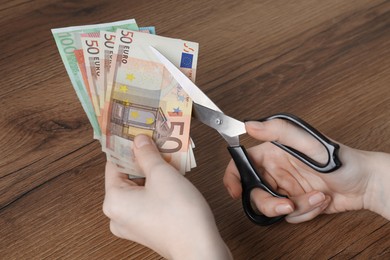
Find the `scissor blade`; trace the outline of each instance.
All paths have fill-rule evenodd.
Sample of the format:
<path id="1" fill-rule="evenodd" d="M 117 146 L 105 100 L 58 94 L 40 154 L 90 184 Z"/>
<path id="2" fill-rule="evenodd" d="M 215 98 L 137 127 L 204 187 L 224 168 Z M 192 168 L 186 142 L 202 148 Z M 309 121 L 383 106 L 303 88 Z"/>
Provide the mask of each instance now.
<path id="1" fill-rule="evenodd" d="M 171 74 L 184 90 L 191 98 L 194 102 L 199 104 L 205 107 L 221 112 L 221 110 L 216 106 L 214 102 L 210 99 L 182 72 L 163 55 L 159 51 L 153 47 L 149 46 L 153 52 L 160 61 Z"/>
<path id="2" fill-rule="evenodd" d="M 237 137 L 242 134 L 246 133 L 245 124 L 238 120 L 228 116 L 222 113 L 195 103 L 194 106 L 194 113 L 196 118 L 201 122 L 218 131 L 225 139 L 230 145 L 232 145 L 231 141 L 225 138 L 228 137 Z M 237 140 L 237 146 L 238 144 L 238 138 Z"/>

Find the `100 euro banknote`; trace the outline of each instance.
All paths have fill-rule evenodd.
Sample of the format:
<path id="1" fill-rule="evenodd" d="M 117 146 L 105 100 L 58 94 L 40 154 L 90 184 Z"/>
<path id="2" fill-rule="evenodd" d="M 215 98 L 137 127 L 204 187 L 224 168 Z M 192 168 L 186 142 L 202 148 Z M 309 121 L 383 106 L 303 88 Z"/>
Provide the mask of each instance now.
<path id="1" fill-rule="evenodd" d="M 112 59 L 111 68 L 108 74 L 107 87 L 105 98 L 102 126 L 102 146 L 104 151 L 120 161 L 128 161 L 127 166 L 133 174 L 142 175 L 136 164 L 129 158 L 133 158 L 132 150 L 133 140 L 137 134 L 146 134 L 153 138 L 164 157 L 168 161 L 183 173 L 187 170 L 188 156 L 191 148 L 189 135 L 192 105 L 192 101 L 161 63 L 156 58 L 148 46 L 153 46 L 159 50 L 194 81 L 198 54 L 198 43 L 191 42 L 122 29 L 118 29 L 115 36 L 115 42 Z"/>

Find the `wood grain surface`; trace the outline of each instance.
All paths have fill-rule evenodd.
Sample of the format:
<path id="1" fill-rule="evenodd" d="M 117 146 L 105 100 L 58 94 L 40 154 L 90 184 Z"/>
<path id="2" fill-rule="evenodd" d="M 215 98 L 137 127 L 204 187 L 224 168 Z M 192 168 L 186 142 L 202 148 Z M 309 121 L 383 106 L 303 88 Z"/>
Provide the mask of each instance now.
<path id="1" fill-rule="evenodd" d="M 390 152 L 390 2 L 381 0 L 249 1 L 208 0 L 192 1 L 115 1 L 16 0 L 0 2 L 0 259 L 161 259 L 149 249 L 135 243 L 115 238 L 109 231 L 108 222 L 101 209 L 104 195 L 104 173 L 105 157 L 98 142 L 93 139 L 92 130 L 73 89 L 57 50 L 50 28 L 107 22 L 135 18 L 140 26 L 155 25 L 159 35 L 200 42 L 200 54 L 197 73 L 197 84 L 228 114 L 240 120 L 255 119 L 279 112 L 289 112 L 298 115 L 335 140 L 358 149 Z M 222 183 L 223 173 L 230 158 L 224 141 L 215 132 L 193 120 L 191 134 L 196 144 L 195 155 L 199 166 L 186 175 L 202 193 L 210 204 L 221 233 L 236 259 L 390 259 L 390 222 L 369 211 L 350 212 L 336 215 L 324 215 L 306 223 L 294 225 L 285 222 L 266 227 L 254 226 L 244 215 L 240 202 L 231 200 Z M 245 135 L 241 142 L 248 147 L 257 143 Z"/>

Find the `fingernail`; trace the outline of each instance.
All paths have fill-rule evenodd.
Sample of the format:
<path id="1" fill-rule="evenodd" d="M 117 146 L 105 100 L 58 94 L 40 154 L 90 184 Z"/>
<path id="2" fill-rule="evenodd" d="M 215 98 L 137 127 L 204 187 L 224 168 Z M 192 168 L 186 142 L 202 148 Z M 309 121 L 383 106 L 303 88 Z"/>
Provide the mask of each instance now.
<path id="1" fill-rule="evenodd" d="M 309 204 L 312 206 L 319 204 L 319 203 L 324 201 L 325 200 L 325 196 L 322 192 L 318 192 L 320 193 L 317 193 L 309 197 Z"/>
<path id="2" fill-rule="evenodd" d="M 151 143 L 151 141 L 149 137 L 145 135 L 139 135 L 137 136 L 136 136 L 134 140 L 134 145 L 135 143 L 136 148 L 140 148 L 146 145 L 152 144 Z"/>
<path id="3" fill-rule="evenodd" d="M 287 204 L 281 204 L 277 206 L 276 205 L 275 211 L 279 214 L 284 214 L 282 215 L 288 214 L 292 212 L 293 212 L 293 207 L 292 209 L 291 205 Z"/>
<path id="4" fill-rule="evenodd" d="M 246 127 L 248 127 L 258 130 L 263 129 L 264 125 L 262 122 L 256 121 L 247 121 L 249 122 L 245 122 Z"/>

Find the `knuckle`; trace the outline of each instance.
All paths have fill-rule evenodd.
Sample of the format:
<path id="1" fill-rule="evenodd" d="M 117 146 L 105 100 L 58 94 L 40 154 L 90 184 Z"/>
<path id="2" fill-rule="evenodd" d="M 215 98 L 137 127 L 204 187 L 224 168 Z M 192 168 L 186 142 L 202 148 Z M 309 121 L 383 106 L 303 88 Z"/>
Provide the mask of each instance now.
<path id="1" fill-rule="evenodd" d="M 276 141 L 280 141 L 279 139 L 283 134 L 284 132 L 289 131 L 290 125 L 291 124 L 286 121 L 281 119 L 276 119 L 275 122 L 275 130 L 278 134 L 277 139 Z"/>
<path id="2" fill-rule="evenodd" d="M 256 206 L 259 212 L 260 212 L 266 216 L 269 217 L 273 217 L 273 215 L 271 211 L 270 213 L 269 206 L 268 207 L 262 203 L 258 204 L 260 203 L 256 203 Z"/>
<path id="3" fill-rule="evenodd" d="M 109 219 L 111 215 L 111 210 L 109 205 L 106 201 L 106 199 L 103 204 L 102 208 L 104 215 L 106 215 Z"/>
<path id="4" fill-rule="evenodd" d="M 110 221 L 110 232 L 115 236 L 121 238 L 123 237 L 120 231 L 113 221 Z"/>
<path id="5" fill-rule="evenodd" d="M 288 131 L 288 122 L 282 119 L 277 119 L 274 119 L 267 121 L 264 122 L 266 126 L 266 128 L 269 134 L 269 136 L 272 140 L 273 141 L 280 141 L 280 138 L 282 138 L 284 132 Z"/>
<path id="6" fill-rule="evenodd" d="M 225 186 L 226 187 L 230 186 L 233 181 L 232 176 L 232 174 L 228 172 L 224 174 L 223 179 L 223 183 Z"/>
<path id="7" fill-rule="evenodd" d="M 268 199 L 261 196 L 258 196 L 254 197 L 254 195 L 251 199 L 251 203 L 252 207 L 256 212 L 256 209 L 259 213 L 264 215 L 268 217 L 272 217 L 272 213 L 270 210 L 271 207 L 270 207 Z M 258 195 L 260 195 L 259 193 Z"/>
<path id="8" fill-rule="evenodd" d="M 108 218 L 113 220 L 118 219 L 119 215 L 120 217 L 119 208 L 115 206 L 113 205 L 115 204 L 110 203 L 105 199 L 104 203 L 102 208 L 103 212 Z"/>
<path id="9" fill-rule="evenodd" d="M 289 191 L 295 193 L 299 193 L 303 192 L 303 190 L 299 184 L 298 184 L 296 179 L 290 175 L 286 174 L 285 175 L 281 175 L 280 178 L 277 179 L 277 187 L 278 191 L 280 190 Z"/>

